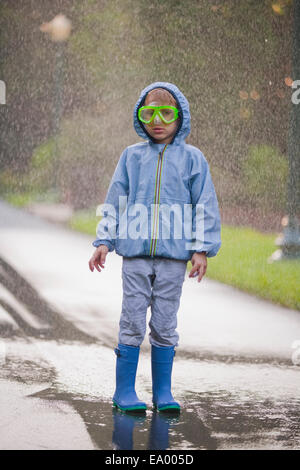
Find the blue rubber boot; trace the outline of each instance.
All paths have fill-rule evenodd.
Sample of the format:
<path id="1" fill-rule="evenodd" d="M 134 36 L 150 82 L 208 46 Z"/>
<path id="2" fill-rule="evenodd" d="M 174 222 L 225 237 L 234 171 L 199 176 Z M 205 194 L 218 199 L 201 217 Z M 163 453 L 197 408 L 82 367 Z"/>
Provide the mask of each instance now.
<path id="1" fill-rule="evenodd" d="M 140 348 L 139 347 L 129 346 L 121 344 L 118 344 L 118 348 L 114 349 L 117 357 L 116 370 L 116 389 L 113 398 L 113 405 L 123 411 L 142 411 L 146 410 L 146 404 L 138 399 L 135 390 L 135 381 Z"/>
<path id="2" fill-rule="evenodd" d="M 169 411 L 180 412 L 180 405 L 174 399 L 171 392 L 171 380 L 173 360 L 175 353 L 175 349 L 173 346 L 169 347 L 159 347 L 152 345 L 151 353 L 152 359 L 152 380 L 153 402 L 154 407 L 160 411 Z"/>

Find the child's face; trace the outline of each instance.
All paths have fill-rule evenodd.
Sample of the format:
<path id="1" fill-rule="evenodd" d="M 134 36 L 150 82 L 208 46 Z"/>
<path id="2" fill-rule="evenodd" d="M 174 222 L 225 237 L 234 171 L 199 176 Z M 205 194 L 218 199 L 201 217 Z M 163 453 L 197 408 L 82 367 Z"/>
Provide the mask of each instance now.
<path id="1" fill-rule="evenodd" d="M 150 135 L 155 141 L 157 143 L 162 143 L 167 144 L 171 142 L 177 130 L 179 122 L 179 118 L 175 121 L 169 124 L 164 123 L 157 114 L 153 120 L 150 124 L 144 124 L 145 128 Z M 144 105 L 147 106 L 157 106 L 170 105 L 169 101 L 164 99 L 160 99 L 154 96 L 147 96 Z"/>

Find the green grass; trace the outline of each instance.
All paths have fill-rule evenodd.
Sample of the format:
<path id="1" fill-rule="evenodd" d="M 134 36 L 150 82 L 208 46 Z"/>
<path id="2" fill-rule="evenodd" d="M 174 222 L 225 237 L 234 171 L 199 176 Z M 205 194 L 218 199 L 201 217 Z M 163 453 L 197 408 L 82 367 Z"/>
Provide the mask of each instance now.
<path id="1" fill-rule="evenodd" d="M 0 196 L 9 203 L 17 207 L 25 207 L 33 203 L 40 203 L 44 202 L 51 203 L 55 203 L 59 201 L 59 194 L 52 190 L 40 192 L 42 191 L 32 190 L 30 191 L 7 191 L 0 194 Z"/>
<path id="2" fill-rule="evenodd" d="M 8 193 L 4 195 L 5 200 L 9 203 L 17 207 L 24 207 L 33 202 L 36 200 L 36 194 L 35 194 L 31 192 L 24 192 L 20 193 Z"/>
<path id="3" fill-rule="evenodd" d="M 5 198 L 7 202 L 8 202 L 14 206 L 19 207 L 24 207 L 31 203 L 34 199 L 33 195 L 30 193 L 8 193 L 10 194 L 5 194 Z"/>
<path id="4" fill-rule="evenodd" d="M 96 227 L 101 217 L 96 216 L 96 208 L 92 208 L 90 209 L 86 209 L 75 212 L 71 218 L 68 224 L 71 228 L 87 234 L 92 235 L 96 237 Z"/>
<path id="5" fill-rule="evenodd" d="M 248 228 L 238 227 L 223 226 L 222 227 L 222 246 L 217 256 L 208 260 L 207 276 L 211 278 L 233 286 L 263 298 L 293 309 L 300 310 L 300 260 L 286 260 L 272 263 L 268 263 L 269 256 L 278 248 L 275 244 L 276 234 L 264 234 Z M 191 263 L 188 263 L 188 269 L 191 269 Z"/>

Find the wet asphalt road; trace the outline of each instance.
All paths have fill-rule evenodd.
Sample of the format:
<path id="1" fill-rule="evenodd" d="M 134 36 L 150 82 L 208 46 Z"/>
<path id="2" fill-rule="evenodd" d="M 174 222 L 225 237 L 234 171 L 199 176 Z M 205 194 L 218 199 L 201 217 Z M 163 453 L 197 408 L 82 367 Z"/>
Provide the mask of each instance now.
<path id="1" fill-rule="evenodd" d="M 173 384 L 174 398 L 181 402 L 182 412 L 178 417 L 159 414 L 151 410 L 151 384 L 150 351 L 146 337 L 141 352 L 136 386 L 139 396 L 149 404 L 146 415 L 130 416 L 113 411 L 111 401 L 114 388 L 115 347 L 122 294 L 121 288 L 120 257 L 109 254 L 104 273 L 89 273 L 87 264 L 91 251 L 91 239 L 12 208 L 0 201 L 0 449 L 300 449 L 299 395 L 300 368 L 291 361 L 292 342 L 300 338 L 300 314 L 254 298 L 230 288 L 206 279 L 199 284 L 193 280 L 185 279 L 179 317 L 180 346 L 174 363 Z"/>

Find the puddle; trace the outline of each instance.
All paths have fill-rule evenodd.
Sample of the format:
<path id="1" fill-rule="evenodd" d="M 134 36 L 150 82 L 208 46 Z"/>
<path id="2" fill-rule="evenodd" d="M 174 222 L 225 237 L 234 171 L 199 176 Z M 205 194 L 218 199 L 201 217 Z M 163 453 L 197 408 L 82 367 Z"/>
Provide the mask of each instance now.
<path id="1" fill-rule="evenodd" d="M 39 385 L 37 390 L 26 389 L 26 393 L 12 396 L 18 408 L 19 399 L 42 403 L 60 415 L 66 412 L 73 427 L 72 432 L 78 427 L 87 448 L 104 449 L 150 450 L 178 449 L 300 449 L 300 425 L 299 421 L 300 399 L 298 393 L 300 372 L 298 367 L 255 364 L 227 364 L 210 361 L 185 360 L 177 356 L 174 364 L 173 383 L 173 397 L 181 403 L 182 411 L 179 416 L 168 416 L 151 410 L 151 371 L 149 354 L 141 354 L 136 385 L 139 397 L 148 403 L 148 410 L 144 415 L 132 416 L 112 409 L 111 398 L 114 390 L 115 358 L 113 351 L 98 344 L 90 344 L 36 340 L 33 344 L 27 340 L 5 341 L 5 358 L 2 354 L 0 377 L 6 383 L 15 382 L 19 387 Z M 54 441 L 50 433 L 48 449 Z M 48 431 L 45 427 L 44 445 Z M 61 433 L 62 446 L 65 440 Z M 23 421 L 23 426 L 31 425 Z"/>

